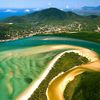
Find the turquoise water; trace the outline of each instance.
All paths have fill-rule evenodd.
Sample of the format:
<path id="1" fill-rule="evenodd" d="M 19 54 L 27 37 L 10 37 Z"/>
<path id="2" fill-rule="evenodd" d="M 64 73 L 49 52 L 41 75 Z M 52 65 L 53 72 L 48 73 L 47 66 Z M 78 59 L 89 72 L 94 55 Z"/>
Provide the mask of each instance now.
<path id="1" fill-rule="evenodd" d="M 58 37 L 48 36 L 34 36 L 32 37 L 26 38 L 18 40 L 11 41 L 7 42 L 1 42 L 0 45 L 0 51 L 9 50 L 14 49 L 18 49 L 30 47 L 43 45 L 58 44 L 65 44 L 79 46 L 88 48 L 97 52 L 100 52 L 99 47 L 100 49 L 100 44 L 98 43 L 90 42 L 82 40 L 76 39 L 66 38 L 66 41 L 64 37 L 64 40 L 41 40 L 47 38 L 53 38 L 51 37 L 56 38 Z"/>
<path id="2" fill-rule="evenodd" d="M 42 73 L 45 70 L 46 66 L 53 58 L 55 56 L 59 53 L 61 52 L 61 50 L 55 51 L 36 54 L 34 54 L 34 47 L 37 46 L 48 45 L 63 44 L 79 46 L 83 47 L 88 48 L 95 51 L 100 54 L 100 44 L 86 41 L 76 39 L 66 38 L 57 37 L 49 36 L 36 36 L 32 37 L 26 38 L 23 39 L 6 42 L 1 42 L 0 45 L 0 100 L 13 100 L 22 92 L 28 87 L 31 82 L 36 80 Z M 30 55 L 30 49 L 32 53 Z M 30 48 L 28 51 L 27 48 Z M 33 49 L 33 53 L 32 51 Z M 45 40 L 46 39 L 48 40 Z"/>

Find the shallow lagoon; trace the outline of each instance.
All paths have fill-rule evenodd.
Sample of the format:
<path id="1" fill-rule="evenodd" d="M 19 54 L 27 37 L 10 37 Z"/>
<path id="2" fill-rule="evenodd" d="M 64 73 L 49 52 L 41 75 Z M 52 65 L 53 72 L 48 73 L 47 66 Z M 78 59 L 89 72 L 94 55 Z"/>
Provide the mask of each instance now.
<path id="1" fill-rule="evenodd" d="M 86 41 L 76 39 L 66 38 L 57 37 L 51 36 L 34 36 L 32 37 L 26 38 L 12 41 L 6 42 L 1 42 L 0 45 L 0 100 L 12 100 L 14 99 L 28 87 L 31 82 L 36 80 L 43 72 L 46 68 L 46 66 L 53 58 L 55 56 L 59 53 L 63 51 L 65 49 L 59 50 L 54 50 L 42 52 L 34 53 L 38 50 L 35 50 L 36 47 L 44 45 L 52 45 L 63 44 L 79 46 L 88 48 L 97 52 L 98 53 L 100 53 L 99 47 L 100 49 L 100 44 Z M 37 49 L 42 51 L 42 49 L 40 48 Z"/>

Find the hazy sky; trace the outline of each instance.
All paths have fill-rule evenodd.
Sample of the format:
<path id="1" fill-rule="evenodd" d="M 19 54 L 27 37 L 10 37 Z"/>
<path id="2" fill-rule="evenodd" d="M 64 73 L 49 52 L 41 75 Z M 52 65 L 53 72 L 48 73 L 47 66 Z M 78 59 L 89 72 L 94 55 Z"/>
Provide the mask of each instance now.
<path id="1" fill-rule="evenodd" d="M 83 6 L 95 6 L 100 5 L 100 0 L 0 0 L 0 8 L 45 8 L 50 7 L 65 8 L 79 8 Z"/>

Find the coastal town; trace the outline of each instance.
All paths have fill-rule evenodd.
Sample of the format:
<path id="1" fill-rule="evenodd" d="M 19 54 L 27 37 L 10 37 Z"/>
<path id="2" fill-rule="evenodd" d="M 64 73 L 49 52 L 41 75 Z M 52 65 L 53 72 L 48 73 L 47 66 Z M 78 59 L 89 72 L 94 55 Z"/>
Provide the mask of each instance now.
<path id="1" fill-rule="evenodd" d="M 0 24 L 0 33 L 4 33 L 2 34 L 0 34 L 0 41 L 5 41 L 16 40 L 21 38 L 28 37 L 39 34 L 53 34 L 68 33 L 75 33 L 80 32 L 86 29 L 84 28 L 85 24 L 82 24 L 78 22 L 73 22 L 72 24 L 64 25 L 43 25 L 45 24 L 40 25 L 36 25 L 30 26 L 32 27 L 22 24 L 21 26 L 13 23 L 8 23 Z M 94 30 L 94 32 L 96 32 L 100 33 L 100 29 L 99 25 L 97 25 L 97 29 Z"/>

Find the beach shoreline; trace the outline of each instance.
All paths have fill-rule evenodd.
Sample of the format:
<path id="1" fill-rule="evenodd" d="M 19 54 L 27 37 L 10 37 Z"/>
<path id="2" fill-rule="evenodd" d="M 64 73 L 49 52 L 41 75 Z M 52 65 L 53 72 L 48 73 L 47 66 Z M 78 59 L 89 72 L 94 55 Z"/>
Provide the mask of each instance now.
<path id="1" fill-rule="evenodd" d="M 47 67 L 47 68 L 44 72 L 37 80 L 35 83 L 33 81 L 28 88 L 20 95 L 15 99 L 17 100 L 27 100 L 29 97 L 30 99 L 30 97 L 38 87 L 40 84 L 45 78 L 53 67 L 56 62 L 63 54 L 72 52 L 79 53 L 80 50 L 81 53 L 80 54 L 82 57 L 84 53 L 85 55 L 86 56 L 93 61 L 95 61 L 97 59 L 97 55 L 95 54 L 96 53 L 88 49 L 76 46 L 64 45 L 50 45 L 51 47 L 50 46 L 51 50 L 53 50 L 66 49 L 71 48 L 76 50 L 71 50 L 67 51 L 69 50 L 66 51 L 66 50 L 63 52 L 59 54 L 55 57 L 54 58 L 51 62 L 50 60 L 50 62 Z"/>

